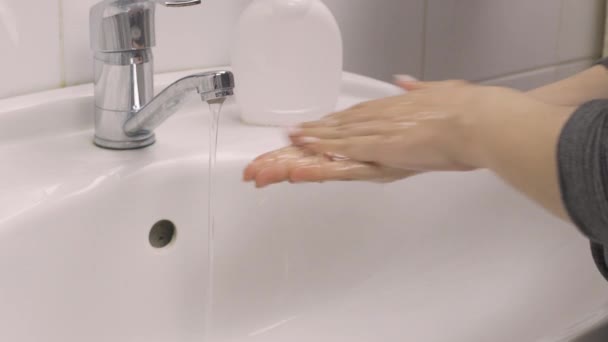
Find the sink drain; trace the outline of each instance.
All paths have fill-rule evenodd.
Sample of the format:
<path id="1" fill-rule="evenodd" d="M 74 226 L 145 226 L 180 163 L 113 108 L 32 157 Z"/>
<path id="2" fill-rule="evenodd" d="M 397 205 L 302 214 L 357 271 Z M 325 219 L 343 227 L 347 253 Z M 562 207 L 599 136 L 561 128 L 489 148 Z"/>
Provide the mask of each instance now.
<path id="1" fill-rule="evenodd" d="M 151 229 L 149 235 L 149 241 L 152 247 L 157 248 L 162 248 L 166 247 L 174 241 L 176 233 L 176 227 L 171 221 L 167 220 L 163 220 L 156 223 Z"/>

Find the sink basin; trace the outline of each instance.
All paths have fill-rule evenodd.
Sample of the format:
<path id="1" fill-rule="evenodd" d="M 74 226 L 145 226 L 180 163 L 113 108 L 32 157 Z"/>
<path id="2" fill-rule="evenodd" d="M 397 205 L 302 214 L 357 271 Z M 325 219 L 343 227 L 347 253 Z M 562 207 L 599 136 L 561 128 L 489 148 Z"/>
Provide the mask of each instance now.
<path id="1" fill-rule="evenodd" d="M 157 131 L 158 144 L 144 150 L 116 152 L 93 146 L 92 85 L 85 85 L 0 101 L 0 190 L 0 341 L 45 342 L 328 341 L 409 341 L 492 342 L 535 341 L 567 331 L 608 302 L 608 291 L 593 263 L 586 240 L 572 227 L 548 215 L 487 172 L 429 174 L 389 185 L 358 183 L 279 185 L 261 191 L 241 182 L 242 169 L 256 155 L 286 144 L 285 132 L 277 128 L 246 126 L 239 121 L 238 106 L 229 100 L 222 114 L 216 174 L 215 227 L 211 235 L 208 226 L 208 142 L 209 112 L 196 96 Z M 371 99 L 399 94 L 397 87 L 345 72 L 339 108 Z M 162 249 L 150 245 L 150 229 L 160 220 L 170 220 L 177 229 L 172 241 Z M 191 72 L 161 75 L 157 80 L 159 88 Z"/>

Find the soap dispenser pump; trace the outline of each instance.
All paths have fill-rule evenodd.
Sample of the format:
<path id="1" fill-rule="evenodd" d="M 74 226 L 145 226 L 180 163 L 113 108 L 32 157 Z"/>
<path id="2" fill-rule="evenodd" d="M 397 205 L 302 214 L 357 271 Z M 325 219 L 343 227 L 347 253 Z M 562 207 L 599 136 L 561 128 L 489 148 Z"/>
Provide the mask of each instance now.
<path id="1" fill-rule="evenodd" d="M 252 124 L 278 126 L 288 126 L 311 120 L 315 120 L 335 110 L 341 84 L 343 60 L 342 37 L 337 23 L 331 12 L 321 0 L 253 0 L 241 15 L 236 32 L 236 38 L 232 53 L 233 70 L 239 81 L 235 90 L 237 101 L 241 108 L 243 121 Z"/>

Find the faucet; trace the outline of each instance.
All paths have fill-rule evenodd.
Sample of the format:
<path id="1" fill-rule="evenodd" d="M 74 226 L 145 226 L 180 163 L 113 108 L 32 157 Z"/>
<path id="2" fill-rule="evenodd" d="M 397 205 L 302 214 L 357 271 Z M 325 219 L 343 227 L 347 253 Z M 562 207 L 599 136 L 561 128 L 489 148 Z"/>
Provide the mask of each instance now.
<path id="1" fill-rule="evenodd" d="M 204 102 L 213 103 L 222 103 L 228 96 L 232 96 L 235 85 L 233 73 L 223 70 L 194 74 L 183 78 L 173 83 L 154 97 L 153 54 L 151 48 L 155 46 L 155 13 L 156 3 L 169 7 L 179 7 L 199 5 L 202 0 L 104 0 L 92 7 L 90 13 L 90 31 L 91 47 L 94 52 L 95 76 L 94 90 L 95 96 L 95 134 L 94 143 L 99 147 L 118 150 L 138 149 L 152 145 L 155 141 L 154 130 L 179 109 L 187 96 L 196 91 Z"/>

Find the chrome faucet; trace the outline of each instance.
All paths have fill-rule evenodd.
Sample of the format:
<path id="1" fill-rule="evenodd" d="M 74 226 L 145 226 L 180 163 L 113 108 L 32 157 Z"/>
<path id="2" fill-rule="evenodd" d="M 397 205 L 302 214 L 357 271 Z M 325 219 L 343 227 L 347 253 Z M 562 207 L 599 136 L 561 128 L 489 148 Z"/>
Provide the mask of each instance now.
<path id="1" fill-rule="evenodd" d="M 92 7 L 90 17 L 91 46 L 94 52 L 95 76 L 95 145 L 105 148 L 123 150 L 147 147 L 155 142 L 154 129 L 178 110 L 187 95 L 196 91 L 204 102 L 223 102 L 227 96 L 233 96 L 234 78 L 231 72 L 222 70 L 191 75 L 177 81 L 154 97 L 153 55 L 151 49 L 155 44 L 155 11 L 156 3 L 169 7 L 181 7 L 201 4 L 201 0 L 105 0 Z"/>

